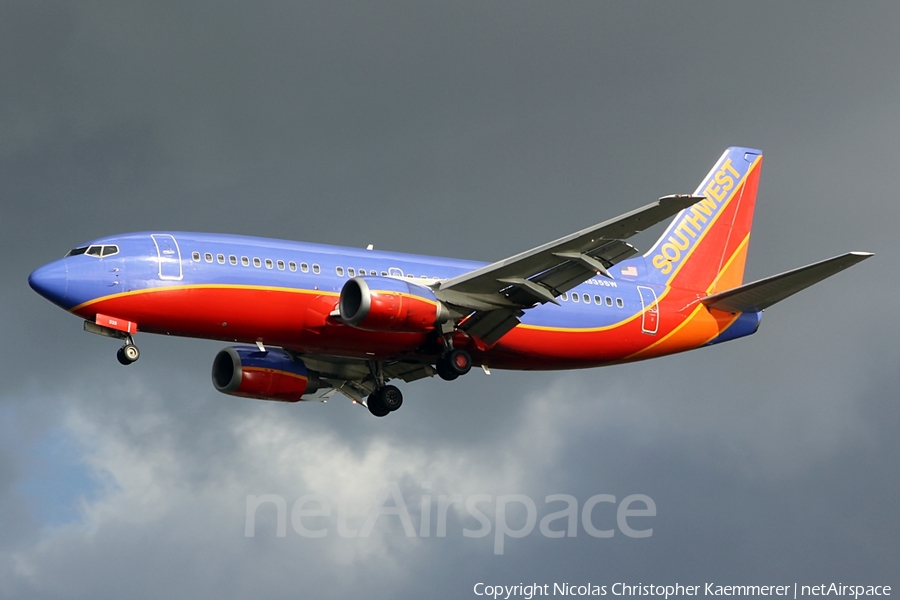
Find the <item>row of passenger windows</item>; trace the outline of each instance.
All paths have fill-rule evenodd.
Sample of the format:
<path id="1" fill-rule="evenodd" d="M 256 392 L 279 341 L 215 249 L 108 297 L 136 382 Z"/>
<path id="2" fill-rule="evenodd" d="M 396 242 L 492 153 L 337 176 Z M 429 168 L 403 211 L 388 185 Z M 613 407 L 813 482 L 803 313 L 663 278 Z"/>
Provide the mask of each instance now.
<path id="1" fill-rule="evenodd" d="M 377 276 L 379 273 L 375 270 L 367 270 L 362 268 L 357 270 L 352 267 L 347 267 L 346 272 L 347 276 L 351 277 L 360 276 Z M 343 277 L 345 273 L 344 267 L 340 266 L 335 266 L 335 272 L 339 277 Z M 381 271 L 380 274 L 383 278 L 389 276 L 388 271 Z M 396 270 L 395 276 L 403 276 L 402 272 Z M 434 279 L 422 274 L 420 279 Z M 415 278 L 415 275 L 411 274 L 406 274 L 406 278 Z"/>
<path id="2" fill-rule="evenodd" d="M 252 257 L 252 263 L 256 268 L 260 268 L 265 264 L 266 269 L 272 269 L 285 270 L 286 266 L 289 270 L 294 272 L 298 270 L 298 265 L 295 261 L 286 262 L 282 260 L 274 261 L 268 258 L 262 260 L 257 257 Z M 349 277 L 364 276 L 378 276 L 379 272 L 373 269 L 369 270 L 360 268 L 348 267 L 345 272 Z M 208 263 L 214 263 L 214 257 L 212 253 L 207 252 L 202 255 L 202 260 Z M 299 267 L 300 272 L 306 273 L 310 271 L 310 265 L 305 262 L 300 262 Z M 215 262 L 226 264 L 226 258 L 224 254 L 215 254 Z M 240 263 L 244 266 L 250 266 L 251 260 L 248 256 L 240 256 Z M 238 256 L 229 254 L 228 261 L 231 265 L 238 265 Z M 201 262 L 201 252 L 194 251 L 191 258 L 195 262 Z M 320 265 L 315 263 L 311 265 L 313 274 L 320 274 L 321 270 Z M 344 267 L 336 266 L 335 271 L 338 276 L 343 277 L 345 273 Z M 381 271 L 380 275 L 385 277 L 390 274 L 386 271 Z M 407 278 L 414 278 L 413 274 L 406 274 Z M 423 279 L 428 278 L 422 274 Z"/>
<path id="3" fill-rule="evenodd" d="M 263 260 L 257 257 L 252 257 L 253 266 L 260 269 L 264 263 L 267 269 L 272 269 L 276 267 L 280 270 L 288 269 L 293 272 L 298 271 L 298 264 L 292 260 L 286 263 L 282 260 L 273 261 L 272 259 L 267 258 Z M 310 265 L 305 262 L 300 262 L 299 267 L 300 272 L 306 273 L 310 271 Z M 246 256 L 240 256 L 240 263 L 245 267 L 250 266 L 251 262 L 250 258 Z M 217 254 L 214 261 L 222 264 L 226 264 L 226 258 L 224 254 Z M 214 263 L 213 254 L 208 252 L 203 255 L 203 259 L 208 263 Z M 238 257 L 235 255 L 229 255 L 227 261 L 232 265 L 238 265 Z M 201 262 L 201 252 L 194 251 L 192 254 L 192 260 L 196 262 Z M 312 272 L 318 275 L 321 271 L 321 267 L 314 263 L 312 266 Z"/>
<path id="4" fill-rule="evenodd" d="M 358 269 L 358 276 L 367 276 L 365 275 L 377 276 L 378 272 L 374 270 L 368 271 L 365 269 Z M 357 274 L 357 270 L 352 267 L 348 267 L 346 272 L 349 277 L 355 277 Z M 336 266 L 335 269 L 336 274 L 341 277 L 344 276 L 345 272 L 343 266 Z M 388 277 L 388 271 L 381 271 L 381 276 Z"/>
<path id="5" fill-rule="evenodd" d="M 589 294 L 585 293 L 579 295 L 577 292 L 571 292 L 571 301 L 577 303 L 582 302 L 586 304 L 591 304 L 591 297 Z M 593 295 L 593 303 L 596 305 L 604 305 L 604 298 L 599 295 Z M 624 302 L 622 298 L 615 298 L 615 305 L 619 308 L 624 308 Z M 605 296 L 605 302 L 606 306 L 613 307 L 613 298 L 609 296 Z M 568 293 L 564 293 L 559 296 L 559 298 L 564 301 L 568 301 L 570 296 Z"/>
<path id="6" fill-rule="evenodd" d="M 298 264 L 292 260 L 286 263 L 282 260 L 274 261 L 268 258 L 262 260 L 257 257 L 252 257 L 253 266 L 260 269 L 264 263 L 267 269 L 285 270 L 286 266 L 291 271 L 295 273 L 298 269 Z M 346 272 L 348 277 L 363 276 L 376 276 L 380 274 L 375 270 L 357 269 L 353 267 L 347 267 Z M 575 292 L 571 292 L 571 301 L 576 303 L 583 302 L 587 304 L 591 304 L 591 296 L 586 293 L 580 295 Z M 604 305 L 604 298 L 599 295 L 593 295 L 593 301 L 594 305 Z M 310 264 L 301 261 L 299 268 L 301 272 L 306 273 L 310 271 Z M 203 260 L 208 263 L 214 263 L 213 254 L 208 252 L 203 254 Z M 251 263 L 251 259 L 246 256 L 240 256 L 240 263 L 247 268 Z M 238 256 L 229 254 L 228 261 L 231 265 L 238 265 Z M 224 254 L 217 254 L 214 261 L 223 264 L 227 262 Z M 345 274 L 345 268 L 338 265 L 335 269 L 336 274 L 342 278 Z M 196 262 L 201 262 L 201 252 L 193 251 L 192 260 Z M 320 264 L 313 263 L 311 271 L 315 274 L 321 274 Z M 613 307 L 613 297 L 605 296 L 605 306 Z M 622 298 L 615 298 L 615 305 L 619 308 L 624 308 L 624 302 Z M 558 297 L 563 301 L 569 301 L 570 293 L 563 293 Z M 380 271 L 381 276 L 388 276 L 388 271 Z M 407 274 L 406 278 L 415 278 L 413 274 Z M 420 278 L 427 279 L 423 274 Z"/>

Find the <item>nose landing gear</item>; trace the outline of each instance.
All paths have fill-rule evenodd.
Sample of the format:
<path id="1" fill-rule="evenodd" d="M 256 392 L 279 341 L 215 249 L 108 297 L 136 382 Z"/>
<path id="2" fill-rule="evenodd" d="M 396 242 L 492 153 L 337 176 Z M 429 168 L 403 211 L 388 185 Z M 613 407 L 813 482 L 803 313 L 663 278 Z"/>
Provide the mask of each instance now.
<path id="1" fill-rule="evenodd" d="M 97 319 L 105 323 L 115 325 L 114 327 L 87 320 L 84 321 L 84 329 L 86 332 L 122 340 L 124 342 L 124 346 L 118 350 L 116 356 L 119 363 L 126 366 L 136 362 L 140 356 L 140 352 L 135 344 L 131 334 L 136 332 L 137 328 L 135 323 L 121 319 L 117 319 L 103 315 L 98 315 Z"/>
<path id="2" fill-rule="evenodd" d="M 127 366 L 137 361 L 140 357 L 140 351 L 134 343 L 134 341 L 130 334 L 124 337 L 125 345 L 117 351 L 117 359 L 120 364 Z"/>
<path id="3" fill-rule="evenodd" d="M 120 364 L 127 366 L 138 360 L 140 356 L 140 350 L 134 345 L 133 341 L 129 339 L 128 343 L 117 351 L 117 359 Z"/>

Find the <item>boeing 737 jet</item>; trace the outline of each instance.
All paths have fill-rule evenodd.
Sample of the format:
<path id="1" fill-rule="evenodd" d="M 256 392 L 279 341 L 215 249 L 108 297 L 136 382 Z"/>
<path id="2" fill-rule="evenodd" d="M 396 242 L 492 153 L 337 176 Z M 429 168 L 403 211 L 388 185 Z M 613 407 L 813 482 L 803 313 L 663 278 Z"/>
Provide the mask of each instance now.
<path id="1" fill-rule="evenodd" d="M 646 359 L 716 344 L 755 333 L 765 308 L 869 257 L 871 253 L 853 252 L 746 284 L 743 277 L 762 162 L 761 151 L 733 146 L 723 154 L 693 195 L 669 195 L 641 208 L 491 264 L 451 259 L 232 235 L 162 231 L 124 234 L 101 238 L 75 247 L 63 258 L 33 271 L 28 280 L 34 291 L 83 320 L 85 331 L 123 340 L 117 360 L 125 366 L 140 358 L 133 336 L 139 332 L 211 339 L 241 344 L 224 348 L 213 360 L 212 381 L 218 391 L 238 396 L 293 402 L 344 394 L 380 418 L 401 407 L 403 396 L 392 380 L 412 381 L 436 375 L 451 381 L 477 366 L 485 369 L 554 370 L 596 367 Z M 671 224 L 648 251 L 641 255 L 626 239 L 673 216 Z"/>

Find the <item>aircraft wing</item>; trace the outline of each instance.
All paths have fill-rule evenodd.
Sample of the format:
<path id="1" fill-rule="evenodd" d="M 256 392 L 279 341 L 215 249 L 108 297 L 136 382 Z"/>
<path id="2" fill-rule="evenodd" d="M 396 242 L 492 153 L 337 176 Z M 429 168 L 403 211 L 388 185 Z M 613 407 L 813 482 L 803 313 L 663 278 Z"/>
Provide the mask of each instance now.
<path id="1" fill-rule="evenodd" d="M 872 256 L 872 253 L 858 252 L 852 252 L 763 279 L 703 298 L 701 302 L 709 307 L 730 312 L 758 312 L 814 284 Z"/>
<path id="2" fill-rule="evenodd" d="M 436 292 L 437 297 L 445 303 L 461 308 L 468 316 L 460 325 L 460 329 L 490 345 L 516 326 L 525 309 L 548 302 L 558 303 L 555 298 L 598 274 L 611 278 L 608 268 L 638 252 L 633 246 L 623 241 L 637 233 L 669 218 L 704 198 L 690 195 L 672 195 L 661 198 L 656 202 L 535 248 L 442 282 Z"/>

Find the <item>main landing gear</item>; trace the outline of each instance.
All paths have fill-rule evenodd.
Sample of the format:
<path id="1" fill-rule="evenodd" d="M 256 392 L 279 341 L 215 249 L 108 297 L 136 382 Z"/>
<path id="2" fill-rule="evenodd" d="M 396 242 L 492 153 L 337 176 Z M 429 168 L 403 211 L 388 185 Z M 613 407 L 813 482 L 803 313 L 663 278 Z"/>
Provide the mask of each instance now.
<path id="1" fill-rule="evenodd" d="M 130 335 L 126 339 L 126 344 L 118 350 L 116 356 L 119 363 L 126 366 L 136 362 L 140 357 L 140 352 Z"/>
<path id="2" fill-rule="evenodd" d="M 367 398 L 366 404 L 371 414 L 377 417 L 383 417 L 401 407 L 403 400 L 402 393 L 396 386 L 390 385 L 386 385 L 377 389 L 371 394 Z"/>
<path id="3" fill-rule="evenodd" d="M 456 349 L 447 352 L 439 358 L 436 364 L 436 371 L 441 378 L 447 381 L 451 381 L 462 375 L 466 374 L 470 371 L 472 364 L 471 356 L 464 350 Z"/>
<path id="4" fill-rule="evenodd" d="M 383 363 L 378 361 L 369 361 L 369 368 L 375 383 L 375 389 L 368 397 L 366 401 L 366 405 L 372 415 L 379 417 L 383 417 L 392 412 L 400 408 L 403 402 L 403 397 L 401 392 L 396 386 L 390 385 L 386 385 L 386 378 L 383 369 Z"/>

